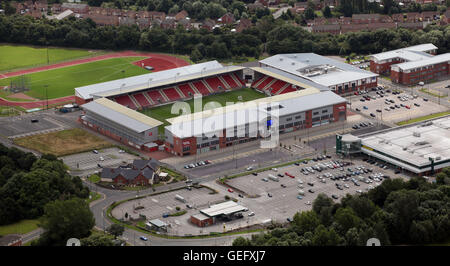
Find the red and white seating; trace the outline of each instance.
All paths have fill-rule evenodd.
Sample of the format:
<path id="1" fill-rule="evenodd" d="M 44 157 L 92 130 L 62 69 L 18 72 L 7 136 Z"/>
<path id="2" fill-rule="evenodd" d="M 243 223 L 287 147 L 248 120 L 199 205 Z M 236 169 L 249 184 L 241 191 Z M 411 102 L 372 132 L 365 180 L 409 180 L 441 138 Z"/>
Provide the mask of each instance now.
<path id="1" fill-rule="evenodd" d="M 203 95 L 209 95 L 210 93 L 210 92 L 202 82 L 203 81 L 197 81 L 192 83 L 197 90 Z"/>
<path id="2" fill-rule="evenodd" d="M 245 86 L 245 82 L 241 79 L 236 74 L 232 73 L 231 74 L 235 79 L 241 83 L 241 86 L 238 87 Z"/>
<path id="3" fill-rule="evenodd" d="M 148 96 L 152 99 L 155 104 L 160 104 L 158 103 L 166 102 L 165 98 L 160 94 L 159 90 L 151 90 L 146 92 Z"/>
<path id="4" fill-rule="evenodd" d="M 141 106 L 142 107 L 144 108 L 151 105 L 151 104 L 144 95 L 143 93 L 136 93 L 138 94 L 134 94 L 133 96 L 136 100 Z"/>
<path id="5" fill-rule="evenodd" d="M 211 77 L 211 78 L 204 79 L 208 84 L 214 91 L 218 91 L 222 89 L 222 90 L 226 88 L 224 84 L 222 83 L 218 77 Z M 221 89 L 219 87 L 220 85 Z"/>
<path id="6" fill-rule="evenodd" d="M 278 80 L 276 81 L 271 85 L 270 86 L 268 89 L 269 91 L 271 87 L 272 88 L 271 93 L 272 95 L 276 95 L 279 90 L 284 87 L 287 83 L 281 80 Z"/>
<path id="7" fill-rule="evenodd" d="M 163 89 L 164 94 L 168 97 L 170 101 L 175 101 L 181 99 L 181 97 L 177 91 L 176 92 L 175 88 L 166 88 L 168 89 Z"/>
<path id="8" fill-rule="evenodd" d="M 137 107 L 136 106 L 128 95 L 123 95 L 115 97 L 116 102 L 120 104 L 128 107 L 133 109 L 137 109 Z"/>
<path id="9" fill-rule="evenodd" d="M 183 93 L 186 98 L 193 97 L 195 93 L 195 91 L 188 85 L 190 84 L 181 84 L 183 85 L 178 85 L 178 87 L 182 93 Z"/>
<path id="10" fill-rule="evenodd" d="M 274 78 L 268 76 L 266 79 L 257 86 L 255 87 L 261 90 L 263 90 L 268 84 L 274 80 Z"/>
<path id="11" fill-rule="evenodd" d="M 222 77 L 232 89 L 241 87 L 240 85 L 236 84 L 236 83 L 230 75 L 223 75 Z"/>
<path id="12" fill-rule="evenodd" d="M 280 92 L 278 93 L 281 94 L 282 94 L 296 91 L 297 90 L 291 87 L 293 86 L 289 86 L 287 87 L 283 90 Z"/>

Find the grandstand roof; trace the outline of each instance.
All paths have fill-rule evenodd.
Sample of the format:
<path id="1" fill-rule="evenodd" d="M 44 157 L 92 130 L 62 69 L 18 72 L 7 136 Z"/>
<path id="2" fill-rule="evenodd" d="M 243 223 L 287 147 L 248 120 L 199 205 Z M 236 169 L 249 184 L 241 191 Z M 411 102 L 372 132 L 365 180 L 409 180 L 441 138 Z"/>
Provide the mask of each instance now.
<path id="1" fill-rule="evenodd" d="M 345 63 L 312 53 L 297 53 L 295 54 L 279 54 L 260 61 L 260 63 L 270 66 L 303 78 L 325 86 L 331 86 L 357 80 L 377 77 L 378 75 L 368 71 L 357 68 Z"/>
<path id="2" fill-rule="evenodd" d="M 392 65 L 392 69 L 396 67 L 404 71 L 416 68 L 428 66 L 432 65 L 446 62 L 450 62 L 450 53 L 445 53 L 447 54 L 443 54 L 434 56 L 420 60 L 416 61 L 408 62 Z"/>
<path id="3" fill-rule="evenodd" d="M 423 44 L 394 50 L 386 52 L 371 55 L 373 58 L 379 61 L 384 60 L 400 57 L 403 58 L 409 61 L 416 60 L 418 59 L 410 59 L 415 56 L 413 52 L 425 52 L 437 49 L 437 47 L 431 43 L 426 43 L 428 44 Z"/>
<path id="4" fill-rule="evenodd" d="M 291 84 L 294 85 L 298 86 L 302 88 L 316 88 L 320 90 L 321 91 L 325 91 L 329 90 L 329 88 L 317 83 L 315 83 L 301 77 L 285 72 L 272 67 L 251 67 L 251 69 L 257 72 L 273 77 Z"/>
<path id="5" fill-rule="evenodd" d="M 203 63 L 197 64 L 156 72 L 122 79 L 121 79 L 75 88 L 75 95 L 84 99 L 90 99 L 96 96 L 101 97 L 105 97 L 134 92 L 146 89 L 169 85 L 175 83 L 192 80 L 204 77 L 240 70 L 244 68 L 239 66 L 223 66 L 216 61 L 211 61 Z"/>
<path id="6" fill-rule="evenodd" d="M 140 113 L 115 102 L 110 100 L 106 98 L 100 98 L 81 106 L 83 109 L 87 110 L 114 122 L 122 125 L 127 128 L 131 130 L 139 133 L 145 131 L 163 124 L 163 123 L 157 120 Z"/>
<path id="7" fill-rule="evenodd" d="M 346 102 L 346 100 L 338 95 L 330 91 L 321 92 L 315 88 L 306 89 L 265 98 L 262 98 L 247 102 L 227 106 L 172 118 L 167 120 L 171 125 L 164 127 L 174 135 L 183 138 L 195 136 L 200 136 L 204 134 L 220 133 L 222 130 L 231 129 L 235 126 L 240 127 L 248 124 L 259 123 L 270 115 L 274 115 L 274 111 L 268 111 L 266 108 L 270 106 L 281 106 L 278 110 L 278 116 L 284 116 L 335 104 Z"/>

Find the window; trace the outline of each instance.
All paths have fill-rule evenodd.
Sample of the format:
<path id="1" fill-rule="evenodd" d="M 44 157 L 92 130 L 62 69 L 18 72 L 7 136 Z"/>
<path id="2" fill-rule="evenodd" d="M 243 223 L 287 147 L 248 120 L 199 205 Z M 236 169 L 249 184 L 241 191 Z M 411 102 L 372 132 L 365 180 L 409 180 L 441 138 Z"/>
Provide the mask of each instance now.
<path id="1" fill-rule="evenodd" d="M 314 112 L 313 115 L 319 115 L 319 112 Z"/>
<path id="2" fill-rule="evenodd" d="M 296 120 L 301 119 L 301 115 L 297 116 L 295 118 Z"/>
<path id="3" fill-rule="evenodd" d="M 328 111 L 327 109 L 323 110 L 322 109 L 322 114 L 325 113 L 329 112 Z"/>
<path id="4" fill-rule="evenodd" d="M 292 117 L 288 118 L 287 117 L 286 121 L 292 121 Z"/>

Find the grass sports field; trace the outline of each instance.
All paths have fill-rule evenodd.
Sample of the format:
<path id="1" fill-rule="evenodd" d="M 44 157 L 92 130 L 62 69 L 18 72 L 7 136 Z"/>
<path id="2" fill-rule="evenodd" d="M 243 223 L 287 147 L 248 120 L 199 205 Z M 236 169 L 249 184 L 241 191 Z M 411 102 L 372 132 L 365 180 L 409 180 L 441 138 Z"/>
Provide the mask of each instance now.
<path id="1" fill-rule="evenodd" d="M 29 82 L 31 89 L 24 93 L 30 96 L 39 99 L 46 99 L 46 86 L 49 99 L 57 98 L 72 95 L 74 95 L 74 88 L 91 84 L 104 82 L 121 78 L 150 73 L 148 71 L 131 63 L 145 58 L 146 57 L 126 57 L 124 58 L 115 58 L 56 69 L 39 72 L 25 75 L 25 79 Z M 0 80 L 0 86 L 5 86 L 10 85 L 11 80 L 17 80 L 22 77 L 14 77 Z"/>
<path id="2" fill-rule="evenodd" d="M 61 156 L 88 151 L 95 149 L 100 149 L 113 146 L 111 143 L 86 131 L 86 130 L 76 128 L 74 129 L 66 130 L 44 134 L 34 135 L 15 139 L 14 143 L 18 145 L 44 153 L 50 153 L 57 156 Z"/>
<path id="3" fill-rule="evenodd" d="M 242 100 L 243 102 L 265 97 L 265 95 L 250 88 L 246 88 L 242 89 L 233 91 L 205 97 L 202 98 L 203 107 L 206 103 L 215 101 L 219 103 L 223 106 L 225 106 L 227 102 L 232 102 L 234 103 L 239 102 L 238 97 L 242 95 Z M 141 112 L 164 123 L 164 124 L 159 127 L 159 132 L 162 133 L 164 132 L 164 126 L 168 125 L 166 119 L 171 118 L 178 116 L 178 114 L 171 114 L 172 104 L 168 104 L 162 106 L 144 110 L 140 111 Z M 192 99 L 185 102 L 191 106 L 191 112 L 194 112 L 194 100 Z"/>
<path id="4" fill-rule="evenodd" d="M 27 46 L 22 46 L 0 45 L 0 72 L 3 71 L 16 69 L 34 66 L 47 64 L 47 48 L 35 48 Z M 100 52 L 96 52 L 85 50 L 70 49 L 52 48 L 48 48 L 48 55 L 49 63 L 54 63 L 78 58 L 82 57 L 86 57 L 100 54 Z"/>

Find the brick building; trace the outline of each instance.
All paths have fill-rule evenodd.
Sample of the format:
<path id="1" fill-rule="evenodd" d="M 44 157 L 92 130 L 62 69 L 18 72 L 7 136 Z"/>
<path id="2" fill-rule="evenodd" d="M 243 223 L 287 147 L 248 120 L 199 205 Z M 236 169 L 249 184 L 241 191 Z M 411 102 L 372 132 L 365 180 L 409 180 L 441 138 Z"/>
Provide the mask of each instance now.
<path id="1" fill-rule="evenodd" d="M 397 64 L 391 66 L 391 81 L 398 83 L 405 85 L 415 85 L 420 82 L 425 82 L 431 80 L 440 79 L 450 75 L 450 53 L 433 56 L 420 60 L 408 62 Z"/>
<path id="2" fill-rule="evenodd" d="M 391 65 L 400 63 L 414 61 L 418 61 L 430 57 L 434 54 L 436 54 L 437 47 L 430 43 L 403 48 L 381 53 L 370 55 L 370 70 L 375 73 L 382 74 L 389 74 L 391 69 Z"/>

